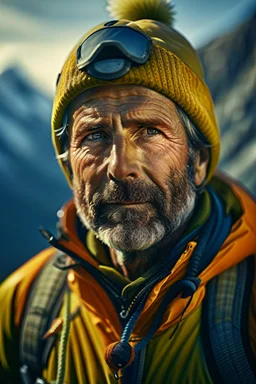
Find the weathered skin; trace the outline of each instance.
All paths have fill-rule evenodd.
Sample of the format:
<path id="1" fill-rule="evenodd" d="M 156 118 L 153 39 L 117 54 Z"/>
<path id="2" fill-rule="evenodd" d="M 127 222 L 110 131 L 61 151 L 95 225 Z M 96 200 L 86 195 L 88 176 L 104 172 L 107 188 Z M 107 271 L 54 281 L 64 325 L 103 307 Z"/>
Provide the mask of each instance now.
<path id="1" fill-rule="evenodd" d="M 97 232 L 95 224 L 95 213 L 92 208 L 95 194 L 104 194 L 108 197 L 108 191 L 112 192 L 117 185 L 122 183 L 140 186 L 157 187 L 164 200 L 165 214 L 171 221 L 181 215 L 181 225 L 163 236 L 158 243 L 159 253 L 164 256 L 164 250 L 170 247 L 170 243 L 180 236 L 194 206 L 194 197 L 189 182 L 187 173 L 188 157 L 188 148 L 186 132 L 180 120 L 172 101 L 158 93 L 143 87 L 119 85 L 92 89 L 81 95 L 71 106 L 70 128 L 72 132 L 70 147 L 70 162 L 73 173 L 73 187 L 76 205 L 78 211 L 83 221 Z M 105 205 L 105 209 L 112 220 L 113 226 L 121 222 L 121 212 L 129 210 L 129 220 L 133 219 L 132 215 L 136 214 L 136 220 L 133 220 L 133 228 L 150 225 L 156 214 L 157 207 L 149 201 L 140 201 L 122 199 Z M 119 252 L 111 251 L 115 265 L 119 265 L 124 274 L 134 278 L 148 268 L 150 256 L 155 251 L 154 242 L 145 249 L 130 249 L 126 252 L 125 246 L 109 244 Z M 206 175 L 208 157 L 198 152 L 194 164 L 193 184 L 198 187 L 203 181 Z M 190 205 L 185 208 L 185 202 L 190 199 Z M 123 230 L 129 231 L 122 222 Z"/>

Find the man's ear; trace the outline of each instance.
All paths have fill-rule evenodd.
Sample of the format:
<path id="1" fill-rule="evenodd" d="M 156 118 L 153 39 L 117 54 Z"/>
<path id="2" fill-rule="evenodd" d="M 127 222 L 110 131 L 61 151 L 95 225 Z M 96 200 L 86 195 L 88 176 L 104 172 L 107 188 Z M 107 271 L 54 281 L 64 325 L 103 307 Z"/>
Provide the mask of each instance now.
<path id="1" fill-rule="evenodd" d="M 208 148 L 201 148 L 197 153 L 196 157 L 194 161 L 194 183 L 196 187 L 197 187 L 201 186 L 205 179 L 206 179 L 209 160 L 209 152 Z"/>

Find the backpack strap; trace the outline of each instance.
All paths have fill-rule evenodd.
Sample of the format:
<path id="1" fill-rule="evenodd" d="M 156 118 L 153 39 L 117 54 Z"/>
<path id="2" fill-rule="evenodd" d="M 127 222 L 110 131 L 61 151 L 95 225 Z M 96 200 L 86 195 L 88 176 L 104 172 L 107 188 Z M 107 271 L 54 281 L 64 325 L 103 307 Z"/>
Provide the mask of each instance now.
<path id="1" fill-rule="evenodd" d="M 23 316 L 20 338 L 20 360 L 23 365 L 20 370 L 23 382 L 26 383 L 33 383 L 35 379 L 41 375 L 42 369 L 46 366 L 49 354 L 55 341 L 55 337 L 44 339 L 43 337 L 52 322 L 57 316 L 60 310 L 62 304 L 64 292 L 67 286 L 66 281 L 67 273 L 67 269 L 58 269 L 54 264 L 60 259 L 66 258 L 64 254 L 58 251 L 45 265 L 34 282 L 30 291 L 28 299 Z"/>
<path id="2" fill-rule="evenodd" d="M 206 297 L 204 301 L 203 314 L 203 331 L 204 349 L 209 370 L 213 380 L 217 383 L 232 384 L 256 384 L 256 363 L 251 350 L 250 342 L 248 332 L 248 320 L 250 295 L 253 281 L 253 264 L 254 260 L 251 256 L 241 263 L 229 269 L 209 282 L 206 288 Z"/>

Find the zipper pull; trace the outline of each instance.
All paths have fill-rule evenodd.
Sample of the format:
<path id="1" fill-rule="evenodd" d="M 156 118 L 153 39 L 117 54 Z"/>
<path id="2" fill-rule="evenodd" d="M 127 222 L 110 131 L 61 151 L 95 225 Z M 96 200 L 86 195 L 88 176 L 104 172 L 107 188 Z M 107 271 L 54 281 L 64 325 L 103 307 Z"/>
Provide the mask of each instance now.
<path id="1" fill-rule="evenodd" d="M 121 306 L 121 310 L 122 309 L 120 313 L 119 314 L 122 319 L 127 319 L 127 318 L 130 314 L 133 307 L 136 302 L 138 295 L 135 296 L 135 297 L 128 306 L 125 307 L 123 303 Z M 127 304 L 127 298 L 122 301 L 126 301 Z"/>
<path id="2" fill-rule="evenodd" d="M 128 317 L 129 313 L 128 309 L 122 309 L 120 313 L 119 314 L 122 319 L 126 319 Z"/>
<path id="3" fill-rule="evenodd" d="M 130 310 L 129 312 L 129 307 L 131 307 L 127 305 L 127 299 L 122 297 L 122 299 L 120 296 L 120 303 L 121 311 L 119 313 L 119 317 L 120 315 L 121 319 L 125 319 L 128 317 Z"/>

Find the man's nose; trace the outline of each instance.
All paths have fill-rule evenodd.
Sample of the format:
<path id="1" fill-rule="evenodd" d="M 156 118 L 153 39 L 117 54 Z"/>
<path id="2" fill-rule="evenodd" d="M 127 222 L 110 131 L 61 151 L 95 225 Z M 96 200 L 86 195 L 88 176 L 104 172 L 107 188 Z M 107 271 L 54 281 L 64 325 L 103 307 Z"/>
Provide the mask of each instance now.
<path id="1" fill-rule="evenodd" d="M 138 179 L 140 171 L 138 155 L 132 145 L 126 142 L 125 139 L 120 139 L 115 142 L 112 146 L 108 168 L 108 178 L 111 180 L 117 180 L 119 181 L 127 179 Z"/>

